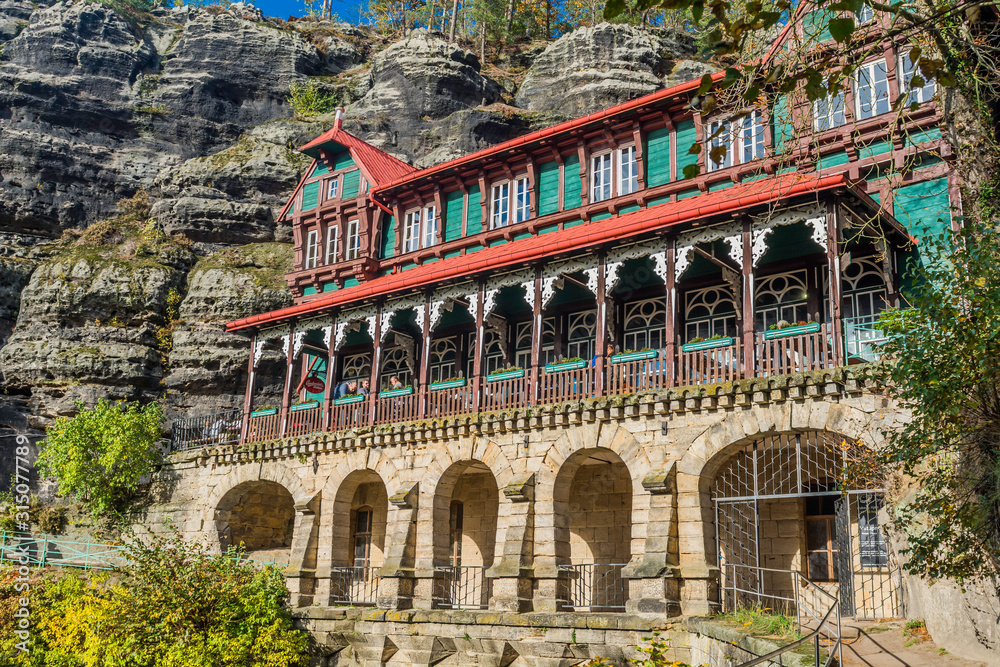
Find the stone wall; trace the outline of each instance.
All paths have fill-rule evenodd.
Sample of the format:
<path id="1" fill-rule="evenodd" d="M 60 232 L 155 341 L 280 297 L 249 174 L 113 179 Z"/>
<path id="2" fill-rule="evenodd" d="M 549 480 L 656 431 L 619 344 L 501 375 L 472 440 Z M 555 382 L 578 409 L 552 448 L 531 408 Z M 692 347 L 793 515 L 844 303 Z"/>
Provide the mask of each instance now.
<path id="1" fill-rule="evenodd" d="M 272 551 L 285 555 L 291 547 L 295 513 L 291 495 L 281 485 L 271 482 L 248 483 L 231 491 L 221 503 L 215 517 L 220 530 L 220 540 L 223 544 L 242 545 L 250 552 Z"/>
<path id="2" fill-rule="evenodd" d="M 452 500 L 463 504 L 463 524 L 461 554 L 461 564 L 471 566 L 490 566 L 494 563 L 498 517 L 498 506 L 499 502 L 496 483 L 490 473 L 472 474 L 467 473 L 460 477 L 453 491 Z"/>
<path id="3" fill-rule="evenodd" d="M 631 557 L 631 512 L 632 490 L 627 467 L 620 461 L 582 465 L 574 477 L 570 493 L 569 518 L 570 546 L 570 557 L 573 562 L 616 563 L 627 563 Z"/>

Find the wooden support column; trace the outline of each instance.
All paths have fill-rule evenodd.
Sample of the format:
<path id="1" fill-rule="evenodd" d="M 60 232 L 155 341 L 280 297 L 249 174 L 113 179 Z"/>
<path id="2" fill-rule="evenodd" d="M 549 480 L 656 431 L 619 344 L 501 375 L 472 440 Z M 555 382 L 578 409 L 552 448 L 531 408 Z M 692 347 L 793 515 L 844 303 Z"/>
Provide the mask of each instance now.
<path id="1" fill-rule="evenodd" d="M 609 362 L 605 355 L 607 343 L 606 335 L 607 319 L 606 280 L 606 259 L 603 254 L 597 257 L 598 263 L 597 292 L 596 296 L 597 314 L 597 325 L 595 337 L 595 349 L 596 365 L 594 370 L 595 374 L 596 396 L 604 396 L 606 381 L 606 366 Z"/>
<path id="2" fill-rule="evenodd" d="M 534 290 L 532 343 L 531 356 L 530 388 L 529 393 L 534 404 L 538 401 L 540 387 L 539 383 L 543 335 L 541 286 L 542 280 L 540 268 L 536 268 L 532 289 Z"/>
<path id="3" fill-rule="evenodd" d="M 326 375 L 326 383 L 324 391 L 323 406 L 323 430 L 326 431 L 330 430 L 332 422 L 332 413 L 335 382 L 336 358 L 336 334 L 337 316 L 333 315 L 330 322 L 330 333 L 328 343 L 328 351 Z"/>
<path id="4" fill-rule="evenodd" d="M 376 314 L 374 328 L 374 332 L 369 332 L 372 334 L 373 344 L 372 364 L 370 381 L 371 391 L 368 401 L 368 405 L 369 415 L 368 424 L 374 423 L 376 403 L 379 389 L 378 384 L 381 350 L 381 320 L 383 305 L 379 305 L 376 309 Z"/>
<path id="5" fill-rule="evenodd" d="M 257 346 L 257 338 L 258 334 L 255 331 L 250 340 L 250 352 L 248 364 L 248 375 L 243 414 L 241 425 L 241 432 L 240 441 L 245 442 L 249 425 L 250 414 L 253 408 L 253 397 L 255 386 L 256 375 L 255 354 Z"/>
<path id="6" fill-rule="evenodd" d="M 756 373 L 756 356 L 754 322 L 754 282 L 752 248 L 752 220 L 745 217 L 742 222 L 743 251 L 742 274 L 742 337 L 744 368 L 744 377 L 754 377 Z"/>
<path id="7" fill-rule="evenodd" d="M 294 347 L 295 325 L 293 322 L 289 327 L 287 351 L 286 352 L 286 369 L 281 412 L 280 429 L 280 435 L 283 437 L 287 431 L 287 427 L 289 412 L 291 401 L 292 380 L 294 371 Z"/>
<path id="8" fill-rule="evenodd" d="M 473 378 L 470 378 L 472 389 L 472 401 L 473 409 L 478 412 L 481 406 L 481 397 L 484 383 L 483 372 L 483 361 L 485 346 L 485 325 L 484 309 L 485 301 L 483 284 L 479 282 L 476 296 L 477 302 L 475 327 L 475 343 L 472 351 L 474 355 L 473 372 Z"/>
<path id="9" fill-rule="evenodd" d="M 422 418 L 426 413 L 425 404 L 428 388 L 430 352 L 432 335 L 430 317 L 430 304 L 431 298 L 429 294 L 425 296 L 423 307 L 424 311 L 424 327 L 422 332 L 419 385 L 417 389 L 419 406 L 418 413 Z"/>
<path id="10" fill-rule="evenodd" d="M 829 321 L 832 328 L 833 339 L 832 344 L 833 363 L 836 367 L 845 364 L 843 345 L 843 326 L 842 315 L 843 311 L 840 256 L 838 245 L 837 213 L 835 204 L 832 200 L 827 203 L 826 223 L 827 227 L 827 239 L 826 246 L 829 293 Z"/>
<path id="11" fill-rule="evenodd" d="M 675 386 L 677 378 L 676 374 L 678 349 L 677 348 L 676 314 L 677 302 L 675 269 L 676 257 L 676 238 L 667 239 L 665 287 L 665 330 L 664 334 L 666 373 L 670 387 Z"/>

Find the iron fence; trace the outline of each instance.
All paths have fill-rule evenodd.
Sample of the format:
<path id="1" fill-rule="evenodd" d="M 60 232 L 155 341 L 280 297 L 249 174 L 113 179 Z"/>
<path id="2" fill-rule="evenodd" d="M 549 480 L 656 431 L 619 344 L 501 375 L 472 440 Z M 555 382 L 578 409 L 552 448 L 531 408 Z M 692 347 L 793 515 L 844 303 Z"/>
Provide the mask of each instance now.
<path id="1" fill-rule="evenodd" d="M 331 571 L 331 604 L 375 605 L 380 577 L 378 573 L 380 568 L 369 566 L 350 566 L 346 567 L 334 567 Z"/>
<path id="2" fill-rule="evenodd" d="M 626 580 L 622 579 L 622 571 L 626 564 L 592 564 L 581 564 L 563 565 L 559 568 L 566 576 L 568 586 L 567 597 L 567 605 L 576 611 L 605 612 L 623 612 L 628 597 Z"/>
<path id="3" fill-rule="evenodd" d="M 240 439 L 242 423 L 242 410 L 234 409 L 202 416 L 178 418 L 174 420 L 172 429 L 171 446 L 171 451 L 180 451 L 210 445 L 237 443 Z"/>
<path id="4" fill-rule="evenodd" d="M 435 603 L 437 607 L 456 609 L 488 609 L 492 589 L 491 582 L 485 575 L 488 566 L 440 566 L 435 568 L 438 575 L 435 579 Z"/>

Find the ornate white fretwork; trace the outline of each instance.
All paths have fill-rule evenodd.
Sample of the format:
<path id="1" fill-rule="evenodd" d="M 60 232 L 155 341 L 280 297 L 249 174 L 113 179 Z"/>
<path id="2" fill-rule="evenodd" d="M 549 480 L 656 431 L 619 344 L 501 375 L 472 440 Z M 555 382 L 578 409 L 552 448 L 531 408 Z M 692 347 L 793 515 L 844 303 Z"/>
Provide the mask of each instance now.
<path id="1" fill-rule="evenodd" d="M 293 350 L 292 354 L 293 358 L 297 358 L 301 351 L 307 331 L 308 330 L 300 330 L 297 328 L 293 337 Z"/>
<path id="2" fill-rule="evenodd" d="M 360 330 L 360 322 L 365 321 L 367 324 L 369 336 L 374 336 L 374 328 L 376 317 L 376 309 L 374 305 L 370 305 L 364 307 L 355 309 L 341 313 L 337 319 L 337 323 L 335 329 L 335 349 L 340 349 L 344 342 L 348 329 Z"/>
<path id="3" fill-rule="evenodd" d="M 730 223 L 689 232 L 679 236 L 676 247 L 675 270 L 675 280 L 679 280 L 690 264 L 694 247 L 699 244 L 712 242 L 723 239 L 730 245 L 730 257 L 734 258 L 739 257 L 738 264 L 742 267 L 742 233 L 739 223 Z M 739 251 L 737 254 L 737 243 Z"/>
<path id="4" fill-rule="evenodd" d="M 543 276 L 541 287 L 542 307 L 544 309 L 555 294 L 557 288 L 561 289 L 563 285 L 563 281 L 560 274 Z"/>
<path id="5" fill-rule="evenodd" d="M 655 241 L 627 246 L 613 249 L 608 253 L 605 264 L 605 292 L 609 295 L 616 285 L 621 265 L 626 260 L 649 256 L 657 267 L 657 272 L 659 276 L 656 254 L 663 254 L 662 243 Z"/>
<path id="6" fill-rule="evenodd" d="M 525 293 L 524 297 L 530 308 L 534 313 L 535 305 L 535 284 L 533 279 L 522 283 L 521 286 L 524 289 Z"/>
<path id="7" fill-rule="evenodd" d="M 517 285 L 531 284 L 532 300 L 533 298 L 533 290 L 534 272 L 528 268 L 515 272 L 493 276 L 486 281 L 484 289 L 484 321 L 492 312 L 496 306 L 496 299 L 500 290 L 505 287 Z"/>
<path id="8" fill-rule="evenodd" d="M 296 322 L 296 330 L 307 331 L 324 328 L 322 327 L 329 325 L 333 318 L 329 315 L 323 315 Z"/>
<path id="9" fill-rule="evenodd" d="M 323 327 L 323 337 L 324 347 L 329 350 L 330 341 L 333 328 L 332 322 L 331 324 Z"/>
<path id="10" fill-rule="evenodd" d="M 262 356 L 266 341 L 266 340 L 260 339 L 256 340 L 253 352 L 253 367 L 257 368 L 258 365 Z"/>
<path id="11" fill-rule="evenodd" d="M 446 304 L 445 300 L 436 300 L 431 302 L 430 307 L 430 330 L 432 331 L 436 328 Z M 447 310 L 451 311 L 451 306 Z"/>
<path id="12" fill-rule="evenodd" d="M 288 324 L 268 329 L 264 329 L 257 333 L 257 338 L 260 340 L 270 340 L 285 336 L 290 332 L 290 327 Z"/>
<path id="13" fill-rule="evenodd" d="M 492 313 L 496 305 L 496 298 L 499 292 L 499 288 L 495 289 L 488 289 L 484 290 L 484 319 L 488 318 Z"/>
<path id="14" fill-rule="evenodd" d="M 287 334 L 281 337 L 282 343 L 282 348 L 283 354 L 287 357 L 289 351 L 289 347 L 291 338 L 291 334 Z"/>
<path id="15" fill-rule="evenodd" d="M 650 257 L 654 264 L 654 271 L 658 277 L 666 283 L 667 269 L 667 255 L 665 250 L 651 254 Z"/>
<path id="16" fill-rule="evenodd" d="M 609 296 L 618 280 L 618 274 L 623 262 L 608 259 L 605 264 L 605 292 Z"/>
<path id="17" fill-rule="evenodd" d="M 343 343 L 346 336 L 347 329 L 350 323 L 344 319 L 343 321 L 338 321 L 335 328 L 336 329 L 335 338 L 335 349 L 339 350 Z"/>
<path id="18" fill-rule="evenodd" d="M 473 293 L 466 296 L 467 303 L 467 309 L 473 320 L 476 321 L 478 308 L 478 293 Z"/>
<path id="19" fill-rule="evenodd" d="M 826 211 L 822 204 L 818 203 L 786 210 L 767 216 L 755 216 L 752 234 L 752 249 L 753 267 L 757 265 L 768 249 L 766 240 L 775 227 L 793 224 L 799 222 L 804 222 L 812 228 L 811 239 L 822 249 L 826 250 L 827 233 L 826 228 Z"/>
<path id="20" fill-rule="evenodd" d="M 587 289 L 597 296 L 599 273 L 599 267 L 593 267 L 582 270 L 587 280 Z"/>

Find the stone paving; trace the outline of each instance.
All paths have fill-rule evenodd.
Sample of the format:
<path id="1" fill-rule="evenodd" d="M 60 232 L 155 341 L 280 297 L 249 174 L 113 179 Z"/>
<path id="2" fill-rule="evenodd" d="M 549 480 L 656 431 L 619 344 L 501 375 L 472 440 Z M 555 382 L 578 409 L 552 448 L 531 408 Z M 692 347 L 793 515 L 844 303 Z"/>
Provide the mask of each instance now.
<path id="1" fill-rule="evenodd" d="M 881 623 L 849 622 L 844 627 L 845 646 L 843 655 L 845 667 L 995 667 L 1000 664 L 1000 655 L 992 666 L 979 661 L 972 661 L 951 654 L 937 646 L 922 627 L 916 630 L 908 629 L 903 621 Z"/>

